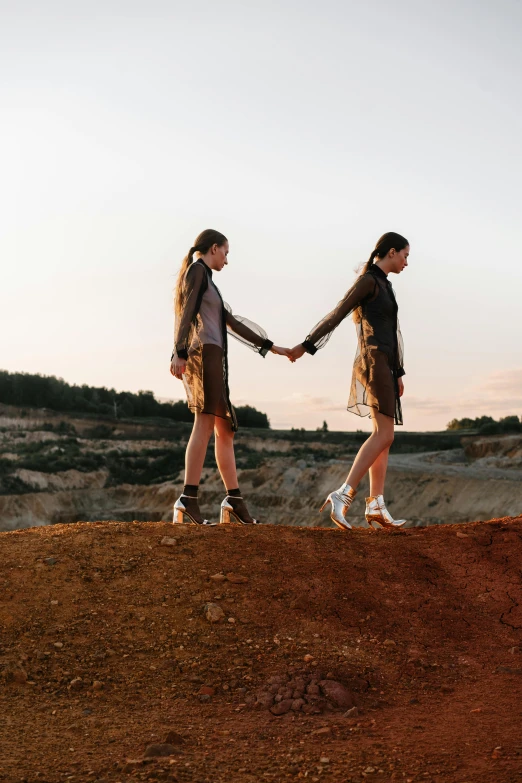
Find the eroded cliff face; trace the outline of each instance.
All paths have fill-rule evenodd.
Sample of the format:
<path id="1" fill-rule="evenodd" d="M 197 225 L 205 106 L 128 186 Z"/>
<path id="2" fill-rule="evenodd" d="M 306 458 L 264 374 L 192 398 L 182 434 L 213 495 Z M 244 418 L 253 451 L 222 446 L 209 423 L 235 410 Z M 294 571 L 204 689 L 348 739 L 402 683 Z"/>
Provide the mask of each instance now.
<path id="1" fill-rule="evenodd" d="M 69 432 L 44 431 L 45 421 L 26 423 L 19 419 L 0 433 L 0 461 L 3 467 L 2 478 L 12 490 L 0 496 L 0 531 L 59 523 L 108 519 L 166 521 L 172 518 L 172 506 L 182 487 L 182 456 L 190 428 L 165 435 L 165 429 L 125 425 L 109 433 L 110 437 L 92 437 L 93 422 L 68 422 Z M 474 521 L 522 513 L 522 436 L 498 436 L 487 438 L 465 438 L 461 449 L 391 454 L 386 497 L 392 515 L 408 519 L 408 526 Z M 240 432 L 237 437 L 237 452 L 241 487 L 255 516 L 267 524 L 311 527 L 331 525 L 327 512 L 320 516 L 318 509 L 329 492 L 343 482 L 357 447 L 354 433 L 335 433 L 324 439 L 306 440 L 301 433 Z M 200 495 L 204 515 L 217 520 L 224 489 L 216 468 L 211 466 L 204 469 Z M 363 483 L 349 515 L 353 525 L 365 527 L 363 506 L 368 487 Z M 210 449 L 207 464 L 213 462 Z"/>
<path id="2" fill-rule="evenodd" d="M 522 482 L 503 479 L 490 479 L 391 468 L 388 477 L 387 502 L 392 514 L 409 520 L 408 526 L 426 525 L 473 521 L 491 518 L 494 513 L 514 516 L 522 512 Z M 41 525 L 102 519 L 168 521 L 172 519 L 172 507 L 183 486 L 180 482 L 165 482 L 154 486 L 121 485 L 116 487 L 29 493 L 0 496 L 0 526 L 3 531 Z M 241 471 L 240 483 L 254 515 L 267 524 L 298 526 L 331 526 L 327 513 L 320 515 L 318 510 L 327 494 L 345 479 L 346 467 L 341 464 L 324 466 L 288 465 L 283 458 L 274 458 L 258 469 Z M 210 518 L 218 519 L 223 490 L 219 476 L 211 472 L 200 490 L 202 511 Z M 354 526 L 364 526 L 364 499 L 367 492 L 363 485 L 352 506 L 350 520 Z"/>
<path id="3" fill-rule="evenodd" d="M 469 438 L 463 438 L 464 451 L 469 458 L 478 462 L 479 465 L 487 466 L 513 468 L 522 468 L 522 434 L 501 436 Z"/>

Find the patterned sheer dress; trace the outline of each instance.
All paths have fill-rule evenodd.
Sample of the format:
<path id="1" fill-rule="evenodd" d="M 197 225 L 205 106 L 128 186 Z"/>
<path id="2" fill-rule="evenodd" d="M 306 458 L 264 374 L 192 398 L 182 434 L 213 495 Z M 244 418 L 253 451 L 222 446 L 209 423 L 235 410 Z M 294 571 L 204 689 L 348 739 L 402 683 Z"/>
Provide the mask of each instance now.
<path id="1" fill-rule="evenodd" d="M 202 260 L 196 260 L 188 269 L 183 282 L 184 306 L 175 323 L 174 350 L 172 355 L 187 360 L 186 371 L 183 378 L 189 408 L 194 412 L 198 411 L 228 419 L 233 430 L 237 432 L 237 420 L 230 398 L 228 379 L 228 362 L 227 339 L 228 334 L 264 357 L 273 345 L 262 328 L 245 318 L 232 314 L 231 308 L 224 302 L 212 278 L 212 272 Z"/>
<path id="2" fill-rule="evenodd" d="M 312 355 L 319 349 L 325 346 L 334 330 L 351 313 L 357 329 L 358 345 L 354 363 L 348 406 L 348 410 L 360 416 L 370 416 L 372 408 L 393 418 L 396 424 L 403 424 L 398 378 L 405 374 L 403 363 L 403 343 L 398 320 L 398 307 L 393 289 L 386 274 L 377 265 L 372 265 L 366 273 L 359 278 L 334 309 L 314 327 L 303 343 L 305 350 Z"/>

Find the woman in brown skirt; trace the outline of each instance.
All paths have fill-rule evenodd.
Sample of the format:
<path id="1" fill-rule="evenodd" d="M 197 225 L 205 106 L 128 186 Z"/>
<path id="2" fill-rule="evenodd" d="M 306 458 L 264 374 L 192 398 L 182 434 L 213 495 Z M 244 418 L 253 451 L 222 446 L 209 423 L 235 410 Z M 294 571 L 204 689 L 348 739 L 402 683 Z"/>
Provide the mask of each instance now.
<path id="1" fill-rule="evenodd" d="M 209 440 L 214 431 L 216 461 L 226 489 L 226 496 L 221 505 L 220 522 L 236 522 L 242 524 L 257 524 L 250 514 L 239 490 L 233 442 L 237 421 L 230 399 L 228 379 L 227 333 L 264 357 L 269 352 L 289 356 L 287 349 L 274 346 L 260 327 L 244 318 L 233 315 L 229 306 L 225 304 L 213 280 L 213 273 L 221 271 L 228 262 L 229 243 L 226 237 L 218 231 L 207 229 L 200 234 L 182 263 L 177 283 L 175 297 L 175 344 L 171 359 L 171 373 L 184 383 L 189 408 L 195 413 L 194 427 L 186 449 L 184 490 L 174 505 L 174 522 L 204 525 L 216 524 L 203 518 L 198 505 L 198 488 Z"/>
<path id="2" fill-rule="evenodd" d="M 383 497 L 389 450 L 394 438 L 394 424 L 402 425 L 401 397 L 404 390 L 403 344 L 398 321 L 398 307 L 388 275 L 392 273 L 399 274 L 408 264 L 409 244 L 405 237 L 391 231 L 380 238 L 356 282 L 332 312 L 319 322 L 303 343 L 291 350 L 291 358 L 298 359 L 306 352 L 312 355 L 325 346 L 334 330 L 350 313 L 357 327 L 358 342 L 347 410 L 361 416 L 372 416 L 373 432 L 359 450 L 345 483 L 338 489 L 329 494 L 321 510 L 330 504 L 330 517 L 341 529 L 352 529 L 345 516 L 355 496 L 358 485 L 368 470 L 370 475 L 370 496 L 366 500 L 366 519 L 371 527 L 374 523 L 389 528 L 402 526 L 406 520 L 393 520 L 386 507 Z"/>

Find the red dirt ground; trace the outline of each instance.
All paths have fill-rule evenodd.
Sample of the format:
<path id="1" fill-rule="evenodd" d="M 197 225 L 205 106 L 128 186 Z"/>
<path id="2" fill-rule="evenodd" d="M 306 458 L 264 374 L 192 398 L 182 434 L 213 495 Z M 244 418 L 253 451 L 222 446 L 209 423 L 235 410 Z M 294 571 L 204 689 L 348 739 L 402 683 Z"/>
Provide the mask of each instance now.
<path id="1" fill-rule="evenodd" d="M 73 781 L 175 781 L 195 783 L 247 783 L 291 780 L 360 782 L 365 781 L 496 783 L 522 780 L 521 692 L 522 676 L 522 517 L 481 523 L 384 532 L 279 527 L 202 529 L 157 523 L 98 523 L 61 525 L 0 534 L 0 781 Z M 272 676 L 307 674 L 342 681 L 352 692 L 360 714 L 345 718 L 341 709 L 313 715 L 291 712 L 279 717 L 251 703 Z M 142 759 L 147 745 L 164 741 L 170 730 L 183 736 L 169 758 Z M 226 615 L 219 623 L 209 624 L 201 610 L 208 600 L 220 605 Z M 209 577 L 230 573 L 248 578 L 244 581 Z M 160 544 L 165 535 L 178 539 L 174 545 Z"/>

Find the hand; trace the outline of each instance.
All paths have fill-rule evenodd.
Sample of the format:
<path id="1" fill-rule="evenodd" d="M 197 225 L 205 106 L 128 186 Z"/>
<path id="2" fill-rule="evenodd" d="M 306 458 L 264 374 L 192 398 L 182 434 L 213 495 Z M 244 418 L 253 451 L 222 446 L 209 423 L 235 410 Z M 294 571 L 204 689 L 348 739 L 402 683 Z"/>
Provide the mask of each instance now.
<path id="1" fill-rule="evenodd" d="M 182 381 L 182 377 L 186 370 L 187 361 L 176 356 L 171 359 L 170 373 L 178 379 Z"/>
<path id="2" fill-rule="evenodd" d="M 399 396 L 402 397 L 404 393 L 404 383 L 402 377 L 400 377 L 396 380 L 398 380 L 398 384 Z"/>
<path id="3" fill-rule="evenodd" d="M 294 362 L 303 356 L 305 352 L 305 347 L 301 344 L 299 344 L 290 350 L 289 355 L 290 360 Z"/>
<path id="4" fill-rule="evenodd" d="M 291 357 L 291 353 L 289 349 L 283 347 L 275 346 L 275 345 L 270 349 L 272 353 L 279 355 L 285 356 L 292 362 L 295 360 Z"/>

